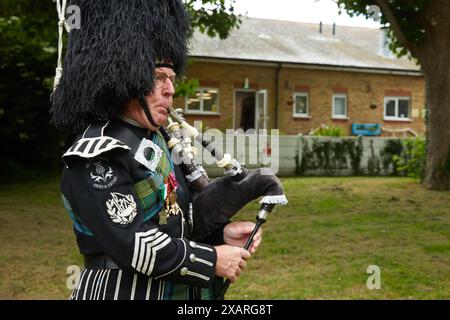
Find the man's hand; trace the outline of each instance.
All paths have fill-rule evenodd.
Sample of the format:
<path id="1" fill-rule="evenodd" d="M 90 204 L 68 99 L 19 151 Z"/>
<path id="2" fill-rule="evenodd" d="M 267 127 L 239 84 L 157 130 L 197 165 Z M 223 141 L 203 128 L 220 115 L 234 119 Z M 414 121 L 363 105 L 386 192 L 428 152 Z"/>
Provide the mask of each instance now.
<path id="1" fill-rule="evenodd" d="M 239 247 L 243 247 L 250 236 L 254 228 L 255 224 L 251 222 L 246 222 L 240 221 L 242 222 L 232 222 L 225 226 L 224 231 L 224 240 L 226 244 Z M 260 245 L 262 241 L 262 229 L 260 228 L 256 234 L 250 247 L 249 250 L 251 254 L 255 253 L 257 249 Z"/>
<path id="2" fill-rule="evenodd" d="M 240 275 L 241 271 L 246 267 L 246 259 L 250 258 L 250 253 L 245 249 L 227 245 L 215 246 L 217 254 L 217 259 L 215 269 L 215 274 L 222 277 L 229 279 L 231 283 L 234 283 Z"/>

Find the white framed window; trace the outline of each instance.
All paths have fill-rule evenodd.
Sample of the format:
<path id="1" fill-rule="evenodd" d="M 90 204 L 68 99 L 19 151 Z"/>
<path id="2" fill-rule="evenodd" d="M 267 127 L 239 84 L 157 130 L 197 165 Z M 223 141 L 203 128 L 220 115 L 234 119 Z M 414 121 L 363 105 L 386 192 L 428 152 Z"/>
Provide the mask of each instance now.
<path id="1" fill-rule="evenodd" d="M 411 119 L 411 106 L 409 97 L 385 97 L 384 102 L 384 120 L 408 121 L 412 120 Z"/>
<path id="2" fill-rule="evenodd" d="M 348 116 L 347 109 L 347 95 L 345 94 L 335 94 L 333 95 L 332 108 L 332 118 L 335 119 L 347 119 L 347 114 Z"/>
<path id="3" fill-rule="evenodd" d="M 294 117 L 303 118 L 308 118 L 309 116 L 309 94 L 306 92 L 295 92 L 293 96 L 294 103 L 293 106 L 293 115 Z"/>
<path id="4" fill-rule="evenodd" d="M 219 109 L 218 105 L 219 101 L 219 88 L 210 88 L 202 87 L 197 89 L 194 95 L 185 98 L 185 107 L 186 113 L 218 114 L 219 113 Z"/>

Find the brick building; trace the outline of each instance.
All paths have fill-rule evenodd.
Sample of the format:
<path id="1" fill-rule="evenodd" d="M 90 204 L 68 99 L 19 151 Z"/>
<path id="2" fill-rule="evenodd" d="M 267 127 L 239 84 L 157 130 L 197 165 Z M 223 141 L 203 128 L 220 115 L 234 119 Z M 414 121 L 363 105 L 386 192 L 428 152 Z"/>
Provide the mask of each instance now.
<path id="1" fill-rule="evenodd" d="M 378 124 L 383 128 L 382 135 L 391 135 L 387 130 L 410 129 L 423 136 L 425 130 L 424 114 L 425 104 L 425 82 L 419 67 L 407 58 L 397 59 L 387 49 L 385 33 L 380 30 L 353 27 L 335 26 L 250 18 L 244 18 L 239 29 L 234 30 L 228 38 L 223 40 L 196 33 L 192 41 L 191 57 L 193 62 L 188 69 L 188 76 L 199 80 L 200 85 L 195 96 L 175 98 L 175 106 L 185 108 L 187 121 L 202 120 L 205 128 L 232 129 L 268 129 L 277 128 L 284 134 L 306 134 L 322 125 L 333 125 L 342 127 L 348 135 L 352 134 L 352 124 Z"/>

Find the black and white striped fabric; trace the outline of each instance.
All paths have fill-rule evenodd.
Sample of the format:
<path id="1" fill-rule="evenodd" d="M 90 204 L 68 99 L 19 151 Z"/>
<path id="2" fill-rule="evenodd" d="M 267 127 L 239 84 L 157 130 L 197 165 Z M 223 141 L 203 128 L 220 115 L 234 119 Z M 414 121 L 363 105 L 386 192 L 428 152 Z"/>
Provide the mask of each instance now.
<path id="1" fill-rule="evenodd" d="M 81 272 L 77 286 L 73 291 L 70 297 L 71 300 L 152 300 L 179 299 L 189 299 L 189 285 L 176 285 L 163 281 L 154 279 L 138 273 L 131 273 L 118 269 L 85 269 Z"/>

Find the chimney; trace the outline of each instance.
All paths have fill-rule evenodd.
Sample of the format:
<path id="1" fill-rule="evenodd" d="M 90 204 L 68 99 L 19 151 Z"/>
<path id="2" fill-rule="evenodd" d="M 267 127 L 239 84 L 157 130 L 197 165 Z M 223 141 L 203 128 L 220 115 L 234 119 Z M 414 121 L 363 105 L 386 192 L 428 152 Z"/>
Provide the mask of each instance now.
<path id="1" fill-rule="evenodd" d="M 333 30 L 332 33 L 334 37 L 336 34 L 336 23 L 333 23 Z"/>
<path id="2" fill-rule="evenodd" d="M 319 33 L 322 34 L 323 26 L 323 25 L 321 20 L 319 27 Z"/>

